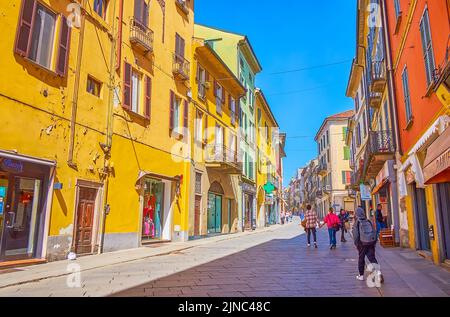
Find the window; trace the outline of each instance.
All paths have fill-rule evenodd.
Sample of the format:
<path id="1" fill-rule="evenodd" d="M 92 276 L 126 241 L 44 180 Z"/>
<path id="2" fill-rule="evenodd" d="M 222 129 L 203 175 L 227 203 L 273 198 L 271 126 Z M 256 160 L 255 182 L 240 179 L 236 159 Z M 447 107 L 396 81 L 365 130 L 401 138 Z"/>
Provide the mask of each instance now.
<path id="1" fill-rule="evenodd" d="M 100 97 L 101 90 L 102 84 L 98 81 L 93 78 L 94 77 L 88 76 L 87 81 L 87 92 L 95 96 Z"/>
<path id="2" fill-rule="evenodd" d="M 170 108 L 170 117 L 169 121 L 170 125 L 170 130 L 175 130 L 175 132 L 179 132 L 180 120 L 180 111 L 182 101 L 179 97 L 175 95 L 173 91 L 170 92 L 171 99 L 170 102 L 171 103 Z"/>
<path id="3" fill-rule="evenodd" d="M 363 135 L 363 139 L 365 138 L 367 133 L 366 126 L 366 116 L 367 112 L 365 109 L 362 117 L 362 125 Z"/>
<path id="4" fill-rule="evenodd" d="M 141 77 L 139 73 L 133 70 L 132 73 L 132 82 L 131 80 L 132 86 L 131 99 L 132 101 L 131 106 L 131 110 L 135 113 L 140 113 L 141 108 L 140 101 L 141 81 Z"/>
<path id="5" fill-rule="evenodd" d="M 328 148 L 327 153 L 327 163 L 330 163 L 330 151 Z"/>
<path id="6" fill-rule="evenodd" d="M 47 69 L 51 70 L 54 54 L 53 55 L 54 47 L 55 35 L 57 31 L 56 25 L 57 15 L 35 0 L 23 0 L 16 38 L 15 53 L 26 58 Z M 62 15 L 60 19 L 59 36 L 59 42 L 56 46 L 56 73 L 61 76 L 66 76 L 70 38 L 70 29 L 67 24 L 67 19 Z"/>
<path id="7" fill-rule="evenodd" d="M 148 27 L 148 23 L 149 9 L 148 5 L 145 0 L 134 0 L 134 15 L 135 21 L 139 24 L 143 26 Z"/>
<path id="8" fill-rule="evenodd" d="M 404 98 L 406 117 L 407 125 L 411 122 L 412 118 L 412 110 L 410 98 L 409 82 L 408 75 L 407 67 L 405 65 L 405 67 L 402 74 L 402 81 Z"/>
<path id="9" fill-rule="evenodd" d="M 184 60 L 185 52 L 185 41 L 177 32 L 176 35 L 175 52 L 177 60 L 181 59 Z"/>
<path id="10" fill-rule="evenodd" d="M 262 115 L 262 112 L 260 108 L 258 108 L 257 113 L 257 121 L 258 119 L 257 123 L 260 124 Z"/>
<path id="11" fill-rule="evenodd" d="M 394 0 L 394 4 L 396 16 L 397 18 L 402 14 L 400 4 L 400 0 Z"/>
<path id="12" fill-rule="evenodd" d="M 236 101 L 230 94 L 229 97 L 229 104 L 230 114 L 231 124 L 234 125 L 236 124 Z"/>
<path id="13" fill-rule="evenodd" d="M 424 59 L 426 70 L 427 83 L 428 87 L 431 85 L 434 80 L 435 64 L 433 49 L 432 43 L 428 8 L 426 8 L 421 20 L 420 25 L 420 30 L 421 34 L 422 44 Z"/>
<path id="14" fill-rule="evenodd" d="M 384 105 L 384 115 L 385 123 L 384 130 L 388 131 L 390 130 L 389 125 L 389 116 L 388 105 L 387 100 Z"/>
<path id="15" fill-rule="evenodd" d="M 348 129 L 347 127 L 343 127 L 343 133 L 342 131 L 343 135 L 343 139 L 341 140 L 345 141 L 347 137 Z"/>
<path id="16" fill-rule="evenodd" d="M 197 172 L 195 174 L 195 194 L 200 195 L 202 194 L 202 174 Z"/>
<path id="17" fill-rule="evenodd" d="M 359 93 L 357 93 L 355 99 L 355 105 L 356 113 L 358 112 L 359 108 Z"/>
<path id="18" fill-rule="evenodd" d="M 198 143 L 202 143 L 203 139 L 203 114 L 201 111 L 197 111 L 197 114 L 195 124 L 195 141 Z"/>
<path id="19" fill-rule="evenodd" d="M 103 18 L 107 17 L 106 16 L 106 11 L 107 1 L 105 0 L 94 0 L 94 8 L 93 8 L 96 13 Z"/>
<path id="20" fill-rule="evenodd" d="M 197 73 L 198 93 L 198 97 L 203 100 L 205 99 L 206 95 L 206 88 L 207 74 L 205 70 L 199 65 L 198 64 Z"/>
<path id="21" fill-rule="evenodd" d="M 124 80 L 123 87 L 124 85 L 123 102 L 123 107 L 127 110 L 137 114 L 145 116 L 146 118 L 150 118 L 151 106 L 151 80 L 149 76 L 144 76 L 137 71 L 133 69 L 131 65 L 125 62 L 124 71 Z M 143 77 L 146 78 L 143 84 Z"/>
<path id="22" fill-rule="evenodd" d="M 361 128 L 360 123 L 358 123 L 357 128 L 357 132 L 356 136 L 357 146 L 359 147 L 361 144 Z"/>
<path id="23" fill-rule="evenodd" d="M 350 148 L 347 146 L 345 146 L 344 149 L 344 160 L 350 160 Z"/>
<path id="24" fill-rule="evenodd" d="M 214 96 L 216 97 L 216 110 L 218 114 L 222 114 L 222 106 L 225 102 L 225 91 L 223 87 L 216 81 L 215 82 Z"/>

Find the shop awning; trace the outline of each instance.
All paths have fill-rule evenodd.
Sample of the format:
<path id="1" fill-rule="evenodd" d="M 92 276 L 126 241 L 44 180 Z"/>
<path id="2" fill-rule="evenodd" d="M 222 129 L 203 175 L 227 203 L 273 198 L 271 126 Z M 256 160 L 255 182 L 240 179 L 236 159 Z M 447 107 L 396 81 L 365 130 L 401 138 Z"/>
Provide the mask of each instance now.
<path id="1" fill-rule="evenodd" d="M 13 160 L 18 160 L 30 163 L 43 165 L 52 167 L 56 166 L 56 161 L 49 160 L 43 159 L 38 158 L 25 155 L 23 155 L 12 152 L 1 150 L 0 151 L 0 158 L 12 159 Z"/>
<path id="2" fill-rule="evenodd" d="M 386 178 L 381 182 L 373 189 L 372 194 L 373 195 L 377 194 L 389 181 L 388 178 Z"/>
<path id="3" fill-rule="evenodd" d="M 450 182 L 450 126 L 440 135 L 436 141 L 431 144 L 427 151 L 427 155 L 424 164 L 424 179 L 426 184 L 432 184 L 446 182 Z"/>
<path id="4" fill-rule="evenodd" d="M 142 180 L 145 178 L 152 178 L 156 180 L 164 180 L 174 182 L 178 182 L 182 179 L 181 178 L 180 176 L 174 176 L 174 177 L 158 174 L 145 171 L 140 171 L 135 185 L 138 189 L 140 185 Z"/>
<path id="5" fill-rule="evenodd" d="M 443 132 L 450 123 L 450 116 L 446 115 L 442 115 L 444 116 L 439 117 L 434 123 L 422 136 L 419 140 L 414 146 L 409 153 L 410 156 L 415 154 L 418 151 L 435 135 Z"/>

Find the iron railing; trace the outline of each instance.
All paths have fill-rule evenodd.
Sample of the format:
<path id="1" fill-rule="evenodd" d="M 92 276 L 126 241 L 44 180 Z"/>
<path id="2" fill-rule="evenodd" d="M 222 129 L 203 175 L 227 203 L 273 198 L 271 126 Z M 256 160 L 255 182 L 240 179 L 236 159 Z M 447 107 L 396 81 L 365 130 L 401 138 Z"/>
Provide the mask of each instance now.
<path id="1" fill-rule="evenodd" d="M 237 167 L 241 166 L 238 161 L 238 155 L 236 150 L 228 148 L 224 145 L 220 144 L 211 144 L 206 146 L 205 162 L 210 163 L 222 163 L 231 164 Z"/>
<path id="2" fill-rule="evenodd" d="M 371 73 L 372 85 L 374 82 L 381 81 L 385 81 L 386 79 L 386 65 L 384 60 L 380 60 L 382 61 L 373 61 L 372 64 Z"/>
<path id="3" fill-rule="evenodd" d="M 367 146 L 369 155 L 372 154 L 385 154 L 394 153 L 395 151 L 392 132 L 388 130 L 383 131 L 369 131 L 369 137 Z"/>
<path id="4" fill-rule="evenodd" d="M 145 51 L 153 51 L 154 32 L 146 26 L 137 20 L 133 16 L 130 20 L 130 42 L 133 44 L 137 44 L 143 47 Z"/>
<path id="5" fill-rule="evenodd" d="M 175 53 L 174 55 L 173 53 L 173 73 L 181 77 L 182 79 L 187 80 L 190 78 L 190 63 L 184 57 L 180 55 Z"/>

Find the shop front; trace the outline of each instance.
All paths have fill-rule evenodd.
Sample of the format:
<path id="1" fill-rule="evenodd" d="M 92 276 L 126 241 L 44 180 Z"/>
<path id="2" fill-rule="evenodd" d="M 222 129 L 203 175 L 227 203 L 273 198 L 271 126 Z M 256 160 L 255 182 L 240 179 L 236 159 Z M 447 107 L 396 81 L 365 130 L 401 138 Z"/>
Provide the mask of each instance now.
<path id="1" fill-rule="evenodd" d="M 243 231 L 250 230 L 254 230 L 256 227 L 256 190 L 253 184 L 242 183 L 243 205 L 242 215 L 243 227 Z"/>
<path id="2" fill-rule="evenodd" d="M 165 241 L 172 241 L 172 211 L 171 207 L 172 195 L 172 185 L 178 181 L 176 179 L 147 173 L 140 178 L 141 186 L 142 211 L 141 214 L 141 244 L 145 245 L 149 243 Z"/>
<path id="3" fill-rule="evenodd" d="M 424 178 L 425 184 L 434 186 L 436 208 L 437 228 L 436 228 L 439 233 L 439 246 L 440 251 L 439 258 L 440 262 L 449 262 L 450 258 L 450 128 L 447 128 L 430 146 L 428 149 L 424 164 Z"/>
<path id="4" fill-rule="evenodd" d="M 52 174 L 56 164 L 51 161 L 18 155 L 0 150 L 0 262 L 11 261 L 20 261 L 34 259 L 40 259 L 45 257 L 45 246 L 47 238 L 51 191 Z"/>

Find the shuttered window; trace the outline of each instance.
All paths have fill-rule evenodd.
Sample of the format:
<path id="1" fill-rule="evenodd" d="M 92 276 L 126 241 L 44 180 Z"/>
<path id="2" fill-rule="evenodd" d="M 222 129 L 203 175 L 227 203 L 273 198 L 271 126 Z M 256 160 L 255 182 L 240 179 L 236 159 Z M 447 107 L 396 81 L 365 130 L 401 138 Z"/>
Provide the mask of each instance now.
<path id="1" fill-rule="evenodd" d="M 59 26 L 59 41 L 57 44 L 57 53 L 55 57 L 52 55 L 55 37 L 57 30 L 57 14 L 53 12 L 36 0 L 23 0 L 20 14 L 15 46 L 15 52 L 20 55 L 29 59 L 47 69 L 51 70 L 53 58 L 56 58 L 55 67 L 54 71 L 61 76 L 65 76 L 67 71 L 68 58 L 70 38 L 70 29 L 67 24 L 67 19 L 62 15 Z"/>
<path id="2" fill-rule="evenodd" d="M 125 61 L 124 68 L 124 76 L 123 101 L 123 107 L 126 109 L 130 110 L 131 108 L 131 85 L 132 69 L 131 65 L 126 62 Z"/>
<path id="3" fill-rule="evenodd" d="M 152 83 L 151 79 L 149 76 L 145 76 L 145 97 L 144 116 L 148 119 L 150 119 L 151 115 L 151 99 Z"/>
<path id="4" fill-rule="evenodd" d="M 347 146 L 345 146 L 344 149 L 344 160 L 350 160 L 350 148 Z"/>
<path id="5" fill-rule="evenodd" d="M 405 66 L 405 68 L 402 74 L 402 78 L 403 90 L 405 107 L 406 117 L 406 122 L 408 123 L 411 121 L 412 117 L 412 110 L 410 98 L 409 81 L 407 68 Z"/>
<path id="6" fill-rule="evenodd" d="M 136 21 L 143 26 L 148 27 L 148 15 L 149 17 L 148 5 L 145 0 L 135 0 L 134 5 L 134 15 L 135 21 Z"/>
<path id="7" fill-rule="evenodd" d="M 106 12 L 107 0 L 94 0 L 94 6 L 93 8 L 96 13 L 103 18 L 107 17 L 106 16 Z"/>
<path id="8" fill-rule="evenodd" d="M 435 64 L 433 48 L 432 44 L 431 33 L 428 8 L 427 8 L 424 13 L 421 20 L 420 24 L 420 28 L 422 44 L 424 59 L 426 70 L 427 86 L 428 84 L 428 88 L 434 80 Z"/>
<path id="9" fill-rule="evenodd" d="M 177 32 L 176 35 L 175 51 L 177 58 L 179 58 L 184 59 L 185 53 L 185 41 Z"/>

